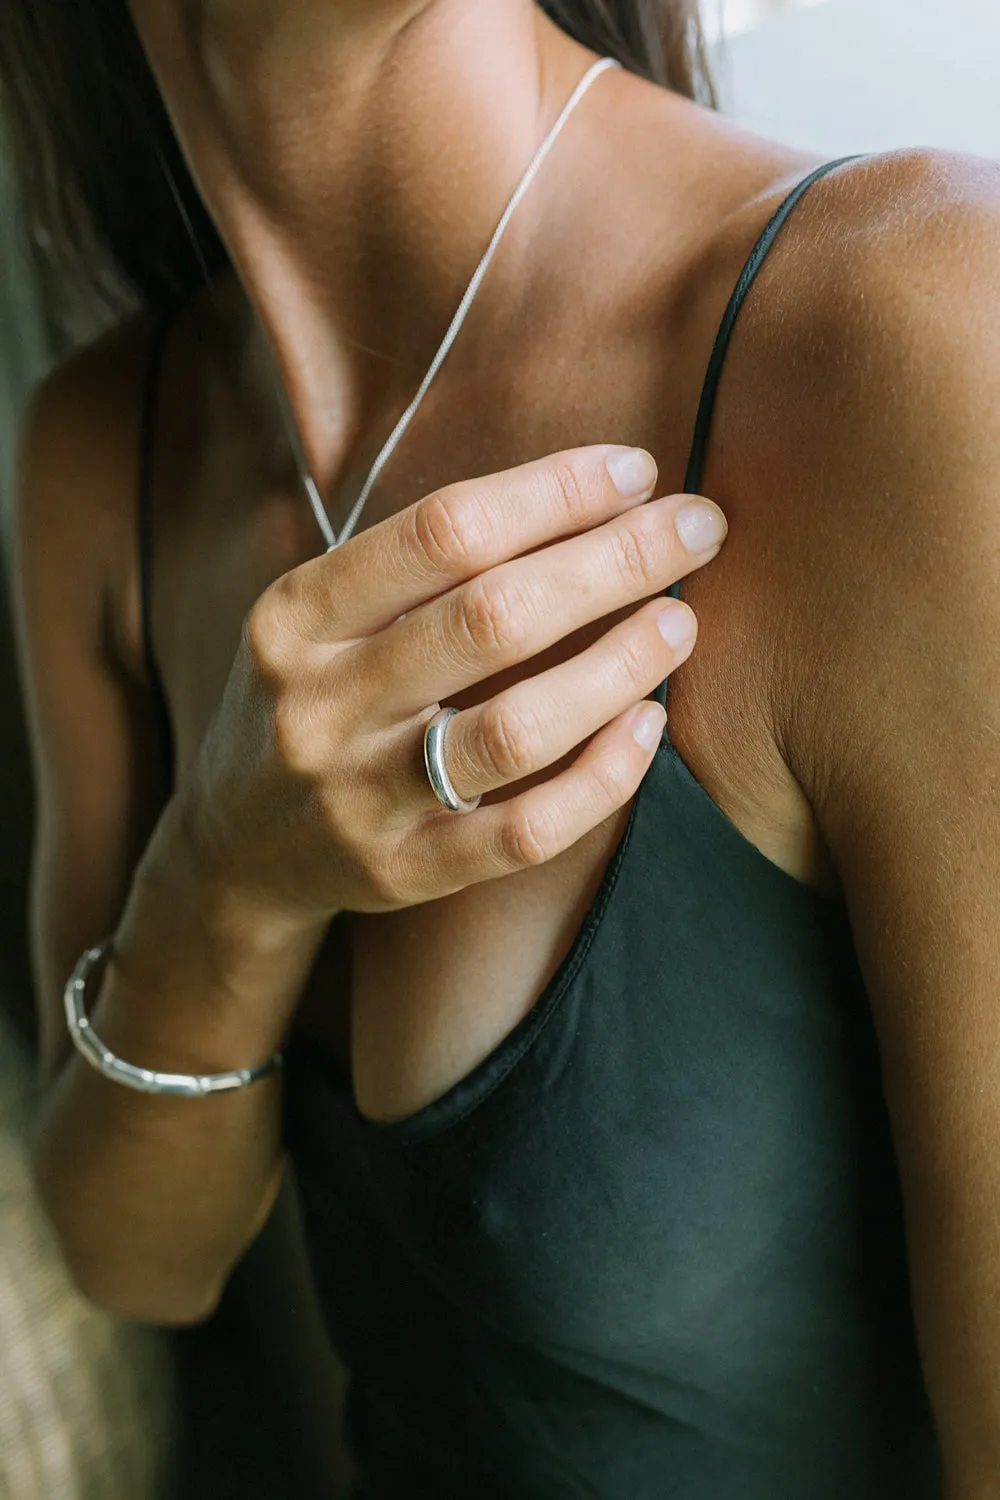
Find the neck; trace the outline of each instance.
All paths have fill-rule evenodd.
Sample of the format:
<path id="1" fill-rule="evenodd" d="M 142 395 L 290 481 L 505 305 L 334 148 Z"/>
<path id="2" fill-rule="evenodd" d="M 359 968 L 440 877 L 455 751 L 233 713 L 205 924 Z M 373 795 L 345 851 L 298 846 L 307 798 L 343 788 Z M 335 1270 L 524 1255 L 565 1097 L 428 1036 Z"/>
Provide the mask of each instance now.
<path id="1" fill-rule="evenodd" d="M 569 40 L 528 0 L 174 0 L 175 15 L 159 0 L 132 0 L 136 20 L 190 166 L 231 253 L 232 261 L 277 365 L 305 462 L 325 496 L 342 470 L 412 397 L 519 177 L 593 55 Z M 518 208 L 480 297 L 515 297 L 546 240 L 546 194 L 533 189 Z M 567 133 L 559 145 L 559 175 L 584 170 L 585 149 Z"/>

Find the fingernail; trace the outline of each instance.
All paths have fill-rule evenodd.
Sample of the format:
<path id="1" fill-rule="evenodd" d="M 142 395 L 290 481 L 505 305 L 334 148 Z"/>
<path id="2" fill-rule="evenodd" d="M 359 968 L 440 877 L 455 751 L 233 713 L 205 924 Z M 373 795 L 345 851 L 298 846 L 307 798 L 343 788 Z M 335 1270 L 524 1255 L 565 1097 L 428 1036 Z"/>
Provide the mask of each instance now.
<path id="1" fill-rule="evenodd" d="M 620 494 L 627 497 L 634 497 L 652 490 L 657 478 L 657 466 L 651 455 L 643 449 L 621 449 L 607 455 L 605 462 L 609 475 Z"/>
<path id="2" fill-rule="evenodd" d="M 678 511 L 675 520 L 676 529 L 685 547 L 694 552 L 704 551 L 725 539 L 728 529 L 726 519 L 721 509 L 709 500 L 698 498 L 685 503 Z"/>
<path id="3" fill-rule="evenodd" d="M 695 638 L 696 631 L 695 622 L 691 611 L 685 606 L 678 605 L 664 610 L 657 618 L 657 626 L 664 640 L 674 649 L 680 649 Z"/>
<path id="4" fill-rule="evenodd" d="M 648 750 L 654 748 L 660 740 L 666 720 L 666 713 L 660 704 L 650 704 L 637 715 L 633 728 L 633 737 L 642 748 Z"/>

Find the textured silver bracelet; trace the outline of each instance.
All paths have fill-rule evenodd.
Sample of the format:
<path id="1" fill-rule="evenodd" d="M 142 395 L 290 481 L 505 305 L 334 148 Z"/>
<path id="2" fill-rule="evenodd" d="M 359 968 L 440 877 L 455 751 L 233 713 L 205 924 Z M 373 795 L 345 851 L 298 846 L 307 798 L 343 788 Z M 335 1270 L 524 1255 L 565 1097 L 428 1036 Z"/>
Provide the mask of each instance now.
<path id="1" fill-rule="evenodd" d="M 67 1023 L 74 1045 L 93 1067 L 108 1079 L 140 1092 L 194 1098 L 243 1088 L 276 1071 L 282 1064 L 282 1053 L 276 1053 L 268 1061 L 252 1068 L 205 1075 L 166 1073 L 138 1067 L 124 1061 L 111 1052 L 93 1030 L 85 1010 L 85 995 L 87 979 L 92 968 L 111 948 L 112 935 L 95 946 L 84 951 L 65 986 L 64 1001 Z"/>

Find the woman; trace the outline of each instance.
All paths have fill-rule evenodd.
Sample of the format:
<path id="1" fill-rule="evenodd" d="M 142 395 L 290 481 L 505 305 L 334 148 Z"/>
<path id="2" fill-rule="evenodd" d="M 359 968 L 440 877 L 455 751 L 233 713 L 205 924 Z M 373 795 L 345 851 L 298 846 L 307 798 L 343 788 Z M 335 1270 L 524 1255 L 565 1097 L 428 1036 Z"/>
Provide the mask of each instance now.
<path id="1" fill-rule="evenodd" d="M 49 206 L 85 209 L 112 272 L 154 304 L 66 363 L 39 392 L 25 433 L 16 538 L 19 627 L 41 793 L 33 917 L 48 1083 L 36 1150 L 36 1176 L 80 1286 L 114 1311 L 167 1324 L 202 1320 L 274 1202 L 286 1148 L 297 1170 L 314 1268 L 332 1336 L 353 1374 L 349 1424 L 363 1495 L 837 1500 L 895 1495 L 980 1500 L 1000 1484 L 996 1191 L 1000 1184 L 996 900 L 1000 877 L 997 478 L 1000 467 L 1000 170 L 988 162 L 918 150 L 832 165 L 742 131 L 694 101 L 691 7 L 648 0 L 339 0 L 133 1 L 133 20 L 186 164 L 151 110 L 124 20 L 109 2 L 72 22 L 21 15 L 20 114 Z M 585 77 L 590 81 L 522 200 L 427 399 L 381 475 L 378 450 L 423 379 L 478 260 L 532 157 Z M 257 1067 L 214 1098 L 139 1093 L 127 1065 L 197 1078 Z M 205 285 L 153 188 L 169 173 L 179 206 L 212 222 Z M 63 1017 L 63 988 L 80 960 L 69 1009 L 85 1010 L 113 1062 L 74 1053 Z M 354 536 L 344 536 L 372 471 L 379 477 Z M 45 46 L 54 115 L 37 106 Z"/>

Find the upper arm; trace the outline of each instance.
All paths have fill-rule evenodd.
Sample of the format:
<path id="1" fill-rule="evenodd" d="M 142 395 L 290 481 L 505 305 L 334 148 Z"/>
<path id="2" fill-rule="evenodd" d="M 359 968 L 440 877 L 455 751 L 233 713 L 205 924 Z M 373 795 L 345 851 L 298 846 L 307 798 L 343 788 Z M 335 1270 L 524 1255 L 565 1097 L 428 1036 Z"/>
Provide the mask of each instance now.
<path id="1" fill-rule="evenodd" d="M 794 565 L 808 572 L 797 672 L 788 732 L 789 749 L 838 871 L 879 1037 L 884 1082 L 903 1190 L 917 1332 L 953 1500 L 1000 1494 L 1000 189 L 1000 165 L 933 155 L 901 163 L 896 190 L 871 236 L 843 248 L 843 263 L 829 274 L 838 297 L 816 321 L 798 373 L 799 412 L 811 442 L 783 469 L 801 516 L 792 523 Z"/>
<path id="2" fill-rule="evenodd" d="M 148 697 L 123 649 L 125 605 L 134 582 L 134 515 L 138 460 L 138 398 L 147 336 L 135 325 L 70 358 L 42 383 L 30 404 L 22 430 L 11 538 L 11 586 L 15 633 L 36 791 L 30 890 L 30 946 L 39 1018 L 42 1069 L 49 1077 L 70 1049 L 62 1009 L 62 989 L 83 949 L 113 931 L 122 913 L 133 872 L 158 814 Z"/>

